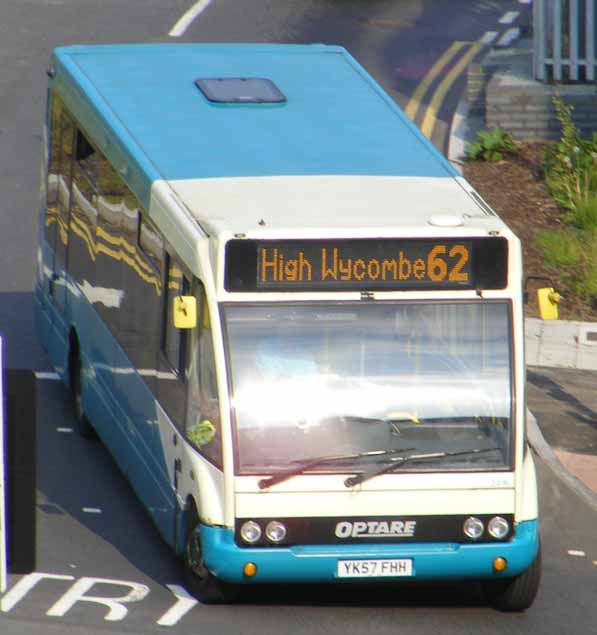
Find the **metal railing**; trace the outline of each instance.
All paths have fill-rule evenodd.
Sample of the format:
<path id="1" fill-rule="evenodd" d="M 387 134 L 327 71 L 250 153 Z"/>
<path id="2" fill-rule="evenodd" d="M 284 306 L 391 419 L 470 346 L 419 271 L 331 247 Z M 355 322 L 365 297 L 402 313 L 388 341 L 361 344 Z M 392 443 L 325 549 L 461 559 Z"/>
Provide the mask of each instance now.
<path id="1" fill-rule="evenodd" d="M 594 82 L 597 60 L 595 56 L 597 40 L 595 13 L 595 0 L 534 0 L 533 13 L 534 55 L 534 71 L 536 79 L 543 81 L 568 82 Z"/>

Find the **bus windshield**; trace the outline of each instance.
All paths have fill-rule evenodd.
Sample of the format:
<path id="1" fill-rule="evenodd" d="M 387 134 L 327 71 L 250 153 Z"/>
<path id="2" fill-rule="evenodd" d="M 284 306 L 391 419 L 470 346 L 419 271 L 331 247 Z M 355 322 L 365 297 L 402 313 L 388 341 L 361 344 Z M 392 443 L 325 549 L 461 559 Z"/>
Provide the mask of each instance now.
<path id="1" fill-rule="evenodd" d="M 370 471 L 376 462 L 388 461 L 388 450 L 446 454 L 442 459 L 410 461 L 401 471 L 490 470 L 510 469 L 511 461 L 512 425 L 512 386 L 510 304 L 502 301 L 450 302 L 392 302 L 364 301 L 359 303 L 263 304 L 227 304 L 223 309 L 225 325 L 238 474 L 275 473 L 326 455 L 341 457 L 337 460 L 313 464 L 313 471 L 344 473 Z"/>

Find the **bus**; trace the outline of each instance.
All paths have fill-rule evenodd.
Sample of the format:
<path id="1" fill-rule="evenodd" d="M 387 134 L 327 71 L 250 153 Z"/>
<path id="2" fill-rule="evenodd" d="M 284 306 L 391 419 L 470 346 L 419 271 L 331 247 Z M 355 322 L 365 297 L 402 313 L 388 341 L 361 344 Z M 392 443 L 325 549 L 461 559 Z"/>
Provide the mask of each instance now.
<path id="1" fill-rule="evenodd" d="M 181 559 L 190 591 L 203 602 L 231 602 L 248 586 L 277 583 L 351 585 L 460 580 L 482 585 L 489 605 L 508 612 L 529 608 L 538 590 L 541 568 L 536 475 L 525 432 L 525 383 L 521 245 L 516 236 L 408 119 L 390 97 L 343 47 L 328 45 L 244 44 L 139 44 L 60 47 L 53 52 L 50 65 L 36 298 L 36 326 L 54 367 L 71 391 L 79 433 L 100 438 L 133 488 L 163 538 Z"/>

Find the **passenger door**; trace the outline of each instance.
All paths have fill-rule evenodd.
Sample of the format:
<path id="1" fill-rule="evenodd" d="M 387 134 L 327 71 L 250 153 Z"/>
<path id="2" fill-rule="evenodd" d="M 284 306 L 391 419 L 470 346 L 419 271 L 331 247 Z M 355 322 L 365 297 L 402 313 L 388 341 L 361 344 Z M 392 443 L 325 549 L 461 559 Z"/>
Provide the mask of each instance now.
<path id="1" fill-rule="evenodd" d="M 163 297 L 162 329 L 158 368 L 157 387 L 158 401 L 175 428 L 164 423 L 160 423 L 160 432 L 166 464 L 170 479 L 173 506 L 177 506 L 176 500 L 179 482 L 183 467 L 183 435 L 187 394 L 187 364 L 189 357 L 189 348 L 192 330 L 179 329 L 174 326 L 173 300 L 176 296 L 187 295 L 190 291 L 191 274 L 171 252 L 167 250 L 165 262 L 165 273 Z M 178 501 L 179 506 L 185 501 Z"/>

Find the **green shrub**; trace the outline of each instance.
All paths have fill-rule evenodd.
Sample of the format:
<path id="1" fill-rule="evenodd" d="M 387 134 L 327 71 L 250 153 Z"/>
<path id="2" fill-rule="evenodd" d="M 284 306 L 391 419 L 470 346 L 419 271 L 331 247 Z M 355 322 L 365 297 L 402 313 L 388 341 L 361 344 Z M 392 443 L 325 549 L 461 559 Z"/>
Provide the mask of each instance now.
<path id="1" fill-rule="evenodd" d="M 578 286 L 578 291 L 580 295 L 585 296 L 594 304 L 597 300 L 597 262 L 593 261 L 580 278 Z"/>
<path id="2" fill-rule="evenodd" d="M 597 305 L 597 133 L 590 139 L 582 139 L 572 119 L 573 107 L 564 103 L 557 95 L 553 101 L 562 129 L 560 141 L 549 148 L 545 155 L 545 176 L 548 189 L 555 201 L 569 212 L 562 218 L 570 228 L 561 231 L 543 232 L 539 233 L 536 240 L 537 247 L 543 252 L 546 263 L 558 268 L 563 280 L 575 294 L 588 298 L 593 305 Z"/>
<path id="3" fill-rule="evenodd" d="M 583 197 L 566 217 L 567 222 L 582 230 L 594 231 L 597 230 L 597 194 L 591 192 L 585 197 Z"/>
<path id="4" fill-rule="evenodd" d="M 545 156 L 545 167 L 546 181 L 549 192 L 556 202 L 566 209 L 573 210 L 587 202 L 593 195 L 597 195 L 597 135 L 593 135 L 592 139 L 582 139 L 572 119 L 573 107 L 564 103 L 560 97 L 554 96 L 553 101 L 557 117 L 562 127 L 562 132 L 560 141 L 547 149 Z"/>
<path id="5" fill-rule="evenodd" d="M 561 231 L 543 231 L 538 233 L 535 241 L 537 246 L 543 253 L 547 264 L 559 268 L 564 267 L 577 267 L 582 262 L 583 254 L 583 248 L 577 232 L 569 230 Z"/>
<path id="6" fill-rule="evenodd" d="M 510 134 L 501 128 L 496 128 L 490 131 L 477 131 L 477 141 L 469 145 L 467 149 L 467 158 L 473 160 L 498 161 L 502 160 L 505 153 L 515 153 L 518 149 Z"/>

